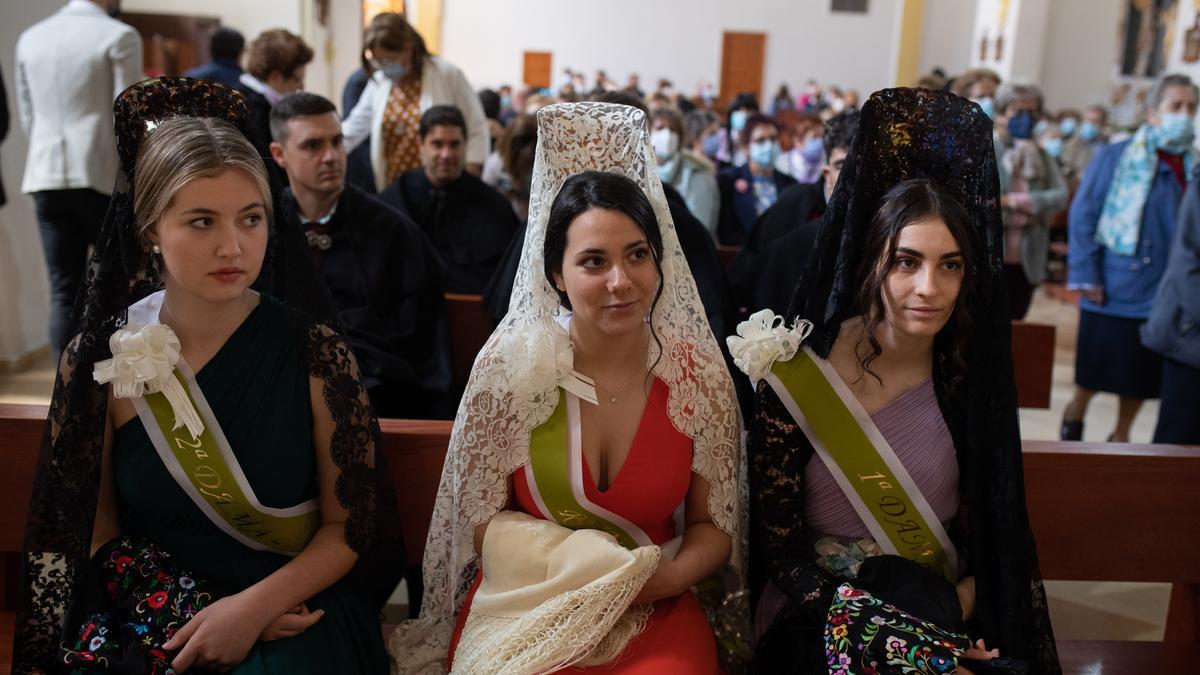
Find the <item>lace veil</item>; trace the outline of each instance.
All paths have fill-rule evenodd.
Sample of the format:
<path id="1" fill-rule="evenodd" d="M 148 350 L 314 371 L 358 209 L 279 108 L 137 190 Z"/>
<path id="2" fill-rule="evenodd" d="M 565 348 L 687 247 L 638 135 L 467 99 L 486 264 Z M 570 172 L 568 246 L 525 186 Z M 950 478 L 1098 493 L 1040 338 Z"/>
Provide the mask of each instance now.
<path id="1" fill-rule="evenodd" d="M 158 78 L 137 83 L 118 96 L 114 105 L 116 140 L 122 168 L 72 318 L 73 339 L 63 352 L 35 474 L 26 527 L 13 658 L 13 672 L 50 672 L 60 660 L 60 643 L 73 601 L 86 579 L 100 477 L 107 415 L 107 389 L 93 380 L 94 363 L 111 357 L 108 337 L 127 322 L 127 307 L 162 287 L 161 268 L 136 234 L 132 202 L 135 163 L 143 141 L 159 122 L 174 117 L 216 118 L 233 124 L 257 148 L 269 170 L 274 214 L 266 260 L 255 287 L 278 298 L 286 305 L 289 327 L 306 341 L 305 364 L 310 376 L 323 382 L 323 394 L 335 421 L 329 452 L 339 472 L 335 490 L 339 501 L 350 513 L 344 529 L 347 543 L 360 555 L 352 580 L 381 605 L 397 582 L 403 561 L 393 495 L 381 457 L 375 455 L 379 432 L 347 343 L 334 330 L 331 310 L 302 233 L 279 220 L 281 177 L 269 156 L 265 131 L 256 127 L 242 94 L 219 84 L 184 78 Z"/>
<path id="2" fill-rule="evenodd" d="M 968 293 L 972 330 L 963 381 L 952 386 L 948 341 L 936 339 L 934 380 L 939 404 L 957 450 L 970 541 L 964 552 L 977 582 L 977 606 L 972 625 L 989 646 L 1000 646 L 1002 654 L 1031 661 L 1031 673 L 1059 673 L 1055 645 L 1026 508 L 1007 295 L 1003 269 L 1003 228 L 1000 211 L 1000 191 L 990 120 L 975 103 L 943 91 L 898 88 L 876 91 L 864 105 L 855 137 L 824 216 L 813 252 L 797 286 L 787 316 L 807 319 L 814 325 L 808 343 L 823 359 L 829 354 L 843 321 L 861 312 L 857 304 L 860 264 L 864 255 L 866 234 L 884 195 L 892 186 L 914 177 L 935 180 L 955 194 L 970 215 L 982 244 L 979 267 Z"/>
<path id="3" fill-rule="evenodd" d="M 551 205 L 566 178 L 586 170 L 612 171 L 629 177 L 643 189 L 653 207 L 663 236 L 663 292 L 651 319 L 662 344 L 661 358 L 653 346 L 648 358 L 654 372 L 670 389 L 668 411 L 674 425 L 694 441 L 692 470 L 710 483 L 709 511 L 714 524 L 733 539 L 731 565 L 723 576 L 730 591 L 740 590 L 743 564 L 744 480 L 740 414 L 731 377 L 708 321 L 678 239 L 659 178 L 644 113 L 629 106 L 589 102 L 552 105 L 538 112 L 538 141 L 531 189 L 528 229 L 508 312 L 477 358 L 454 424 L 424 555 L 425 593 L 420 617 L 397 628 L 389 646 L 402 672 L 425 672 L 443 664 L 455 618 L 478 568 L 472 540 L 475 526 L 488 521 L 506 506 L 508 477 L 528 461 L 530 431 L 547 420 L 559 402 L 558 381 L 573 365 L 568 333 L 554 321 L 564 310 L 543 272 L 543 247 Z"/>

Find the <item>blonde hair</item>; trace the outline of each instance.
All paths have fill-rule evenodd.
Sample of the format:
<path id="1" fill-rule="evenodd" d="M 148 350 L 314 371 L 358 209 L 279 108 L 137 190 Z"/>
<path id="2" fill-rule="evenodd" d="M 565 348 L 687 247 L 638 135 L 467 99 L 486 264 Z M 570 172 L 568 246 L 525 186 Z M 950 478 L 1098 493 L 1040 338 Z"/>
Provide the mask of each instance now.
<path id="1" fill-rule="evenodd" d="M 272 216 L 272 201 L 267 169 L 259 153 L 242 133 L 227 121 L 210 118 L 179 118 L 167 119 L 148 133 L 135 163 L 133 194 L 134 220 L 138 237 L 143 239 L 170 205 L 175 195 L 188 183 L 196 178 L 216 176 L 229 169 L 242 169 L 252 177 L 260 190 L 269 221 Z"/>

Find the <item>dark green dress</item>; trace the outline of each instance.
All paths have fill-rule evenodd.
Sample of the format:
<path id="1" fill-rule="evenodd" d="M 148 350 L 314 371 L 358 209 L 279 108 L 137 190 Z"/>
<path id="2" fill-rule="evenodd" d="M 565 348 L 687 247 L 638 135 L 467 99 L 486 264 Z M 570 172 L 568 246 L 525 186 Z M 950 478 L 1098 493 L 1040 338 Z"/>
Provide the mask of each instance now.
<path id="1" fill-rule="evenodd" d="M 314 449 L 305 333 L 291 330 L 286 310 L 275 300 L 266 295 L 220 350 L 195 376 L 257 497 L 266 507 L 285 508 L 318 496 Z M 287 556 L 249 549 L 220 530 L 202 513 L 169 474 L 137 417 L 115 431 L 112 455 L 122 535 L 146 538 L 174 556 L 178 566 L 209 582 L 224 595 L 236 593 L 266 578 L 290 560 Z M 378 614 L 369 599 L 344 580 L 308 599 L 308 610 L 325 609 L 324 617 L 299 636 L 255 644 L 244 662 L 232 671 L 241 675 L 297 673 L 387 673 L 390 667 Z"/>

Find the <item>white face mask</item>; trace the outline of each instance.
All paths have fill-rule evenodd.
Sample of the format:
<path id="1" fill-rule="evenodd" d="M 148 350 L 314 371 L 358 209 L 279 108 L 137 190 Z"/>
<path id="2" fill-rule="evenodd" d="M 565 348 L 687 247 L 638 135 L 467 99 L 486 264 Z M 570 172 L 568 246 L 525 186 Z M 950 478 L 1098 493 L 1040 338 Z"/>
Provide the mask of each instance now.
<path id="1" fill-rule="evenodd" d="M 669 128 L 664 127 L 653 131 L 651 134 L 651 141 L 656 157 L 660 163 L 668 161 L 679 151 L 680 143 L 679 135 Z"/>

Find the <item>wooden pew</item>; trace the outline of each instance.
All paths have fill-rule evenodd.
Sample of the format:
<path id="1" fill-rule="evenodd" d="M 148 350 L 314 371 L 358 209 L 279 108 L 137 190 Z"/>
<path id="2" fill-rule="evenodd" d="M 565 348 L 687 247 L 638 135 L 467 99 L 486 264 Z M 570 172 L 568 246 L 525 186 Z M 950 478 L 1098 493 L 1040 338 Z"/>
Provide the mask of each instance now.
<path id="1" fill-rule="evenodd" d="M 1014 358 L 1014 374 L 1018 395 L 1018 406 L 1034 408 L 1049 408 L 1052 384 L 1055 342 L 1055 326 L 1017 321 L 1012 324 L 1012 346 Z M 492 333 L 493 327 L 491 320 L 484 310 L 480 295 L 449 294 L 445 295 L 450 330 L 454 383 L 460 387 L 465 385 L 476 356 Z"/>
<path id="2" fill-rule="evenodd" d="M 450 335 L 452 358 L 453 382 L 459 388 L 465 386 L 477 355 L 493 331 L 492 321 L 485 311 L 481 296 L 451 293 L 445 293 L 445 299 Z"/>
<path id="3" fill-rule="evenodd" d="M 1014 379 L 1016 387 L 1019 407 L 1048 409 L 1050 407 L 1056 340 L 1056 327 L 1052 325 L 1032 323 L 1023 321 L 1013 321 L 1012 326 L 1012 348 L 1014 368 Z"/>
<path id="4" fill-rule="evenodd" d="M 1200 635 L 1197 631 L 1197 590 L 1200 586 L 1200 522 L 1192 514 L 1200 478 L 1200 447 L 1028 441 L 1023 445 L 1027 501 L 1045 579 L 1166 582 L 1174 584 L 1164 642 L 1059 641 L 1066 674 L 1166 672 L 1193 672 L 1200 661 Z M 0 599 L 0 675 L 8 672 L 17 556 L 20 550 L 30 484 L 45 421 L 46 407 L 0 405 L 0 450 L 6 458 L 5 471 L 0 474 L 0 553 L 4 554 L 5 593 Z M 452 423 L 443 421 L 382 420 L 383 447 L 393 477 L 410 561 L 420 561 Z"/>

